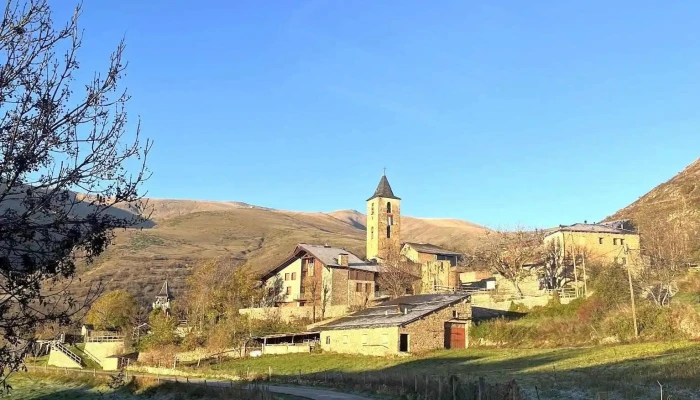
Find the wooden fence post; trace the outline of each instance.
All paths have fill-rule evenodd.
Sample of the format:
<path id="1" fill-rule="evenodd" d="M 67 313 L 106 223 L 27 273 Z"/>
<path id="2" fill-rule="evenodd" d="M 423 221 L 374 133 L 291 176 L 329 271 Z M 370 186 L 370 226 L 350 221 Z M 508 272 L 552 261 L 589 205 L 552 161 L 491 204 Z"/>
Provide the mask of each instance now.
<path id="1" fill-rule="evenodd" d="M 457 400 L 457 381 L 456 377 L 452 377 L 452 400 Z"/>
<path id="2" fill-rule="evenodd" d="M 271 381 L 272 379 L 272 369 L 270 365 L 268 368 L 268 380 Z"/>
<path id="3" fill-rule="evenodd" d="M 427 374 L 425 377 L 425 400 L 429 400 L 428 394 L 429 382 L 429 378 Z"/>

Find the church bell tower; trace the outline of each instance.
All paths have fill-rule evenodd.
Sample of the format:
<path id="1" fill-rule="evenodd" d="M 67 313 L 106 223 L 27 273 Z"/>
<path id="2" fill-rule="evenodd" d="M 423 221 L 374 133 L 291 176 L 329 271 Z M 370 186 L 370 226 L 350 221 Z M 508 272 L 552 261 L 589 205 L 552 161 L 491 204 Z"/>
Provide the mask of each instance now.
<path id="1" fill-rule="evenodd" d="M 385 174 L 383 175 L 372 197 L 367 200 L 367 226 L 366 255 L 368 260 L 377 260 L 386 259 L 387 254 L 398 256 L 400 249 L 400 198 L 395 196 Z"/>

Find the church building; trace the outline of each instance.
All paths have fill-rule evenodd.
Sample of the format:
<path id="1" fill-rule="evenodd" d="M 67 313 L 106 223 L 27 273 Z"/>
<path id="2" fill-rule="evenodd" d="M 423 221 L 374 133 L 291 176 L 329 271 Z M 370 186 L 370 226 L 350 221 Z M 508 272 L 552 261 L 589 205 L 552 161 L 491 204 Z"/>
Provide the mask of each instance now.
<path id="1" fill-rule="evenodd" d="M 416 277 L 414 285 L 406 293 L 433 293 L 459 284 L 453 269 L 460 254 L 430 244 L 401 243 L 401 199 L 394 194 L 386 175 L 382 175 L 374 194 L 366 200 L 367 213 L 366 234 L 366 257 L 361 257 L 344 249 L 328 245 L 299 243 L 290 256 L 263 275 L 262 280 L 269 293 L 273 293 L 273 303 L 278 306 L 312 306 L 321 308 L 338 305 L 365 306 L 379 297 L 378 277 L 384 264 L 400 265 Z"/>

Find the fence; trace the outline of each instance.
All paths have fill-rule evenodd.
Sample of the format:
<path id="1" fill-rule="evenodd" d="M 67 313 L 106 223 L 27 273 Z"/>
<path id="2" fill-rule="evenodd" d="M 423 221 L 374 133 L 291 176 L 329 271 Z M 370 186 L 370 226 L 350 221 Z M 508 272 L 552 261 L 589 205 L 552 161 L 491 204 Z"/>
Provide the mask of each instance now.
<path id="1" fill-rule="evenodd" d="M 360 373 L 342 373 L 330 371 L 304 374 L 300 371 L 296 376 L 288 375 L 275 375 L 270 368 L 266 374 L 260 375 L 252 374 L 254 380 L 258 381 L 262 380 L 274 383 L 332 387 L 351 392 L 366 392 L 414 400 L 525 400 L 525 396 L 521 392 L 519 385 L 513 380 L 503 383 L 487 383 L 483 377 L 468 377 L 453 375 L 448 376 L 436 375 L 398 374 L 383 373 L 375 371 Z M 246 375 L 251 376 L 250 372 L 246 370 Z"/>
<path id="2" fill-rule="evenodd" d="M 115 335 L 111 336 L 90 336 L 86 337 L 86 342 L 119 342 L 124 341 L 124 336 L 120 336 Z"/>

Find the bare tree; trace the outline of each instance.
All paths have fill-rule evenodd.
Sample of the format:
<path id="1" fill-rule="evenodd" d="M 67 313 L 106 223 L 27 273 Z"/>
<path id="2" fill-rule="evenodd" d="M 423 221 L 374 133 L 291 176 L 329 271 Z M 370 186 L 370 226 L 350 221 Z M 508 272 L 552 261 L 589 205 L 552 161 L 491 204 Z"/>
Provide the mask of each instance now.
<path id="1" fill-rule="evenodd" d="M 512 283 L 520 296 L 523 295 L 519 283 L 532 272 L 527 267 L 536 265 L 541 260 L 543 235 L 538 231 L 527 231 L 520 228 L 510 232 L 502 231 L 490 231 L 483 236 L 482 241 L 476 254 L 476 258 L 494 272 L 499 274 Z"/>
<path id="2" fill-rule="evenodd" d="M 545 284 L 548 289 L 559 289 L 574 281 L 573 261 L 573 255 L 565 251 L 564 247 L 559 239 L 555 239 L 547 242 L 542 245 L 542 250 L 540 255 L 541 259 L 541 264 L 540 271 L 544 277 Z"/>
<path id="3" fill-rule="evenodd" d="M 18 1 L 8 0 L 0 24 L 0 183 L 0 328 L 2 339 L 0 346 L 0 375 L 4 384 L 8 376 L 2 371 L 14 371 L 19 367 L 26 347 L 20 345 L 21 340 L 30 338 L 36 324 L 53 321 L 68 323 L 71 315 L 94 298 L 94 292 L 80 302 L 66 290 L 75 274 L 76 262 L 83 261 L 89 263 L 102 253 L 111 241 L 114 229 L 134 226 L 144 221 L 140 187 L 148 177 L 145 160 L 151 145 L 149 141 L 141 143 L 139 123 L 128 133 L 126 105 L 130 97 L 117 86 L 126 67 L 123 57 L 124 43 L 119 44 L 111 57 L 105 72 L 82 84 L 75 82 L 78 63 L 76 55 L 81 45 L 81 33 L 78 28 L 79 6 L 64 27 L 55 28 L 47 0 Z M 131 211 L 115 210 L 116 204 L 130 204 Z"/>
<path id="4" fill-rule="evenodd" d="M 400 297 L 413 290 L 417 280 L 421 280 L 420 265 L 411 261 L 400 253 L 400 249 L 390 246 L 386 246 L 385 256 L 379 263 L 377 282 L 381 290 L 387 291 L 392 298 Z"/>
<path id="5" fill-rule="evenodd" d="M 669 305 L 672 296 L 678 291 L 676 285 L 679 278 L 687 271 L 689 266 L 695 261 L 693 254 L 694 246 L 700 238 L 697 224 L 692 220 L 687 220 L 680 218 L 669 220 L 662 218 L 653 218 L 640 222 L 641 244 L 641 258 L 640 279 L 649 291 L 649 298 L 660 305 Z"/>

